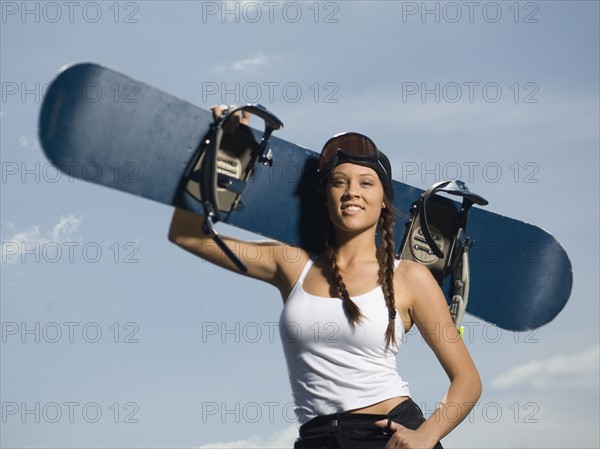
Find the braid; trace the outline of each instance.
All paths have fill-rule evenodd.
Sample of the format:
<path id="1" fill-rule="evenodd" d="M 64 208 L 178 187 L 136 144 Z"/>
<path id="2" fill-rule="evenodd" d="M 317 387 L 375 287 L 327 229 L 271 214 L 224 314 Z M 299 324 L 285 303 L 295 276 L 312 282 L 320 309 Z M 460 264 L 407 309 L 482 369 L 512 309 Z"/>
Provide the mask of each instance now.
<path id="1" fill-rule="evenodd" d="M 330 264 L 332 275 L 333 284 L 337 286 L 339 295 L 343 301 L 342 304 L 345 313 L 350 320 L 352 325 L 359 323 L 363 317 L 363 316 L 359 308 L 351 299 L 348 293 L 337 265 L 337 257 L 333 247 L 328 242 L 326 250 L 326 254 Z"/>
<path id="2" fill-rule="evenodd" d="M 380 268 L 379 271 L 379 284 L 381 285 L 388 310 L 389 316 L 388 326 L 385 333 L 386 349 L 395 342 L 395 331 L 396 317 L 397 313 L 395 308 L 394 281 L 395 255 L 393 229 L 393 204 L 385 199 L 386 208 L 382 209 L 378 225 L 381 233 L 381 248 L 378 254 Z"/>

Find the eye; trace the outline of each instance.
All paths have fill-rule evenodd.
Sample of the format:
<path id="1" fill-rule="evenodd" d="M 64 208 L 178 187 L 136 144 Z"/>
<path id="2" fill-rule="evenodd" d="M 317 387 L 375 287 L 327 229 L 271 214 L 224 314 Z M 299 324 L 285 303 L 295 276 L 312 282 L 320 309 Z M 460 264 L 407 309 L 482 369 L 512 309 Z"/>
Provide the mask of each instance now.
<path id="1" fill-rule="evenodd" d="M 342 178 L 335 178 L 330 180 L 330 185 L 333 186 L 342 186 L 346 184 L 346 180 Z"/>

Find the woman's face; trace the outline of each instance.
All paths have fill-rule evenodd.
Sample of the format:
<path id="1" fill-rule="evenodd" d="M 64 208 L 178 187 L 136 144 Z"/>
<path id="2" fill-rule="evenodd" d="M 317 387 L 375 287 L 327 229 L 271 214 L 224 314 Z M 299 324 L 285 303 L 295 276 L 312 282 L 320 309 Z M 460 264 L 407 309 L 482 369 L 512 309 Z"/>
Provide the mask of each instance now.
<path id="1" fill-rule="evenodd" d="M 371 168 L 349 163 L 344 163 L 335 167 L 327 179 L 326 190 L 326 201 L 329 217 L 335 228 L 342 231 L 359 232 L 376 227 L 381 213 L 381 209 L 385 207 L 383 186 L 376 172 Z"/>

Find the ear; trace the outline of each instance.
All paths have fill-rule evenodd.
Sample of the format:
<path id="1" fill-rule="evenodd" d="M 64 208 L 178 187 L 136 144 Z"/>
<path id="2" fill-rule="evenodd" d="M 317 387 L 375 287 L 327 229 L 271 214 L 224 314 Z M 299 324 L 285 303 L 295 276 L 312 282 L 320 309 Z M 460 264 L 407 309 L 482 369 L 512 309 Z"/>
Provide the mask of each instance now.
<path id="1" fill-rule="evenodd" d="M 382 202 L 382 207 L 380 208 L 385 209 L 386 207 L 386 206 L 385 202 Z"/>

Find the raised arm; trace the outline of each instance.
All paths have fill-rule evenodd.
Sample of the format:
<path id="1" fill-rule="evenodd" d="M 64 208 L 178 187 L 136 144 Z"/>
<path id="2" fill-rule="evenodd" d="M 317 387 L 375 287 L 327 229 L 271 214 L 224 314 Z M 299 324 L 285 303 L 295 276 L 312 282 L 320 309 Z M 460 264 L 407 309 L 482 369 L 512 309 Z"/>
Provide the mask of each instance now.
<path id="1" fill-rule="evenodd" d="M 287 297 L 302 268 L 308 259 L 308 254 L 300 248 L 291 247 L 274 241 L 266 242 L 253 242 L 238 240 L 220 235 L 222 239 L 238 258 L 249 269 L 244 275 L 270 283 L 279 289 L 284 299 Z M 217 265 L 237 273 L 241 273 L 234 264 L 214 241 L 202 231 L 204 217 L 181 209 L 175 209 L 168 236 L 169 240 L 189 252 Z M 232 115 L 225 125 L 224 132 L 234 131 L 239 124 L 249 125 L 250 115 L 248 111 L 244 110 Z M 227 109 L 223 104 L 211 107 L 214 119 L 219 119 Z"/>
<path id="2" fill-rule="evenodd" d="M 283 298 L 287 297 L 309 256 L 304 250 L 273 241 L 269 242 L 250 242 L 221 236 L 227 245 L 248 268 L 247 276 L 270 283 L 279 289 Z M 204 234 L 202 230 L 203 217 L 185 210 L 176 208 L 173 215 L 168 236 L 169 240 L 189 252 L 217 265 L 237 273 L 241 273 L 233 263 L 210 237 Z"/>

